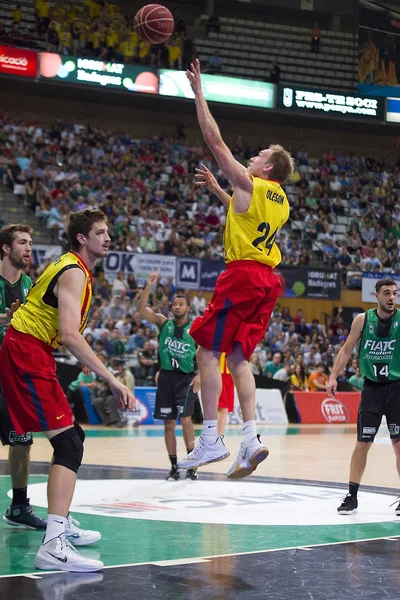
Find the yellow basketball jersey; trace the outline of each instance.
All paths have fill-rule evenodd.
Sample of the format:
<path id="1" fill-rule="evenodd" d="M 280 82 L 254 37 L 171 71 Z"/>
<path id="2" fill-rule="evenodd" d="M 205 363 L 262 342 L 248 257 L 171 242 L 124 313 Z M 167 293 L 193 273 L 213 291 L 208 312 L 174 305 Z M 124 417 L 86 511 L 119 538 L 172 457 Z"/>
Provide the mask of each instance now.
<path id="1" fill-rule="evenodd" d="M 79 268 L 85 273 L 86 282 L 81 299 L 81 314 L 80 333 L 85 329 L 92 297 L 92 277 L 90 272 L 79 255 L 69 251 L 49 265 L 29 291 L 26 301 L 16 312 L 11 320 L 11 324 L 17 331 L 31 335 L 55 348 L 61 344 L 58 327 L 58 300 L 54 293 L 54 289 L 60 275 L 68 269 Z"/>
<path id="2" fill-rule="evenodd" d="M 276 235 L 288 219 L 290 210 L 286 195 L 279 183 L 275 181 L 252 177 L 253 185 L 253 192 L 250 206 L 247 212 L 242 214 L 234 213 L 232 199 L 228 211 L 224 236 L 225 262 L 228 263 L 239 260 L 253 260 L 274 267 L 281 262 L 281 253 L 275 242 Z"/>

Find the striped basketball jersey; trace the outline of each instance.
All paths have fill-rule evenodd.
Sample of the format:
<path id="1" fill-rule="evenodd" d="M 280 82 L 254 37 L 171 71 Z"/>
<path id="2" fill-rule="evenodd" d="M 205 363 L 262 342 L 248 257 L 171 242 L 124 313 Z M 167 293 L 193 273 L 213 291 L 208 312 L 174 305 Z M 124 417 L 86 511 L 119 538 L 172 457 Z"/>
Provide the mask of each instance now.
<path id="1" fill-rule="evenodd" d="M 253 189 L 250 207 L 245 213 L 238 214 L 234 212 L 232 200 L 229 205 L 224 236 L 225 262 L 228 263 L 239 260 L 251 260 L 275 267 L 281 262 L 281 254 L 275 240 L 277 234 L 289 217 L 289 204 L 285 193 L 279 183 L 275 181 L 252 177 Z"/>
<path id="2" fill-rule="evenodd" d="M 17 311 L 14 315 L 11 322 L 12 327 L 22 333 L 27 333 L 48 344 L 53 348 L 57 348 L 61 343 L 59 335 L 58 306 L 58 299 L 54 293 L 54 289 L 61 274 L 65 271 L 72 268 L 80 268 L 86 276 L 86 283 L 81 298 L 81 313 L 80 334 L 85 329 L 92 297 L 92 277 L 90 272 L 79 255 L 69 251 L 49 265 L 29 291 L 26 301 Z"/>

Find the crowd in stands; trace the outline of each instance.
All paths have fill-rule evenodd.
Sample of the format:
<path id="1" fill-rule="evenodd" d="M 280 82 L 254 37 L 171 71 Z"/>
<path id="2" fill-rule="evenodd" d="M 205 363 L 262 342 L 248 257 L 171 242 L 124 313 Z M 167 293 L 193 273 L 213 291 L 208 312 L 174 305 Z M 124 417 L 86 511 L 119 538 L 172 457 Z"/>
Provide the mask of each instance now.
<path id="1" fill-rule="evenodd" d="M 19 120 L 9 115 L 1 115 L 0 120 L 0 173 L 14 192 L 23 196 L 26 203 L 60 240 L 65 239 L 65 226 L 70 210 L 97 207 L 103 210 L 109 219 L 113 249 L 142 253 L 154 253 L 203 258 L 223 258 L 223 233 L 226 215 L 225 207 L 205 189 L 194 186 L 194 169 L 203 163 L 214 171 L 220 184 L 226 191 L 230 191 L 229 183 L 217 169 L 210 153 L 204 143 L 186 143 L 182 126 L 171 136 L 160 136 L 138 140 L 123 134 L 76 123 L 65 123 L 60 120 L 50 127 Z M 287 226 L 276 238 L 282 254 L 282 264 L 292 266 L 318 264 L 341 269 L 344 275 L 349 271 L 385 271 L 398 273 L 400 265 L 400 162 L 393 154 L 385 158 L 376 156 L 372 150 L 367 158 L 344 154 L 339 151 L 326 154 L 319 158 L 309 158 L 306 147 L 292 152 L 296 159 L 296 168 L 292 179 L 285 187 L 291 207 L 291 216 Z M 250 147 L 240 137 L 232 150 L 236 159 L 244 164 L 263 147 Z M 345 217 L 344 232 L 338 233 L 338 219 Z"/>
<path id="2" fill-rule="evenodd" d="M 151 45 L 139 39 L 134 29 L 134 14 L 122 14 L 119 4 L 106 3 L 102 0 L 86 0 L 67 3 L 50 2 L 46 0 L 35 0 L 36 36 L 44 43 L 47 51 L 76 56 L 97 58 L 121 63 L 151 65 L 161 68 L 188 68 L 195 54 L 194 42 L 187 32 L 184 19 L 180 16 L 176 17 L 174 33 L 165 44 Z M 24 12 L 18 4 L 12 14 L 12 24 L 8 31 L 0 22 L 0 43 L 18 46 L 31 46 L 35 33 L 24 24 Z"/>
<path id="3" fill-rule="evenodd" d="M 296 315 L 292 316 L 288 307 L 281 308 L 278 303 L 274 309 L 268 330 L 262 342 L 258 344 L 250 360 L 250 364 L 253 374 L 289 382 L 292 390 L 313 391 L 325 391 L 325 386 L 336 355 L 344 344 L 350 330 L 350 324 L 345 322 L 342 315 L 343 309 L 339 309 L 335 317 L 326 315 L 324 323 L 320 323 L 315 317 L 310 324 L 306 322 L 302 309 L 298 309 Z M 357 356 L 356 348 L 348 365 L 338 377 L 338 390 L 343 391 L 355 391 L 361 389 L 363 381 L 360 377 Z"/>

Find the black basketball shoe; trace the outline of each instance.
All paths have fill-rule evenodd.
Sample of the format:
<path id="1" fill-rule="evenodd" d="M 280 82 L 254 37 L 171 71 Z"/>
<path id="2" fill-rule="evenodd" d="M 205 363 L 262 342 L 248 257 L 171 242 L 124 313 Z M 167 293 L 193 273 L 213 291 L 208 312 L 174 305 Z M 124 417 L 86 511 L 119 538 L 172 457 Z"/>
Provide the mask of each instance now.
<path id="1" fill-rule="evenodd" d="M 197 469 L 188 469 L 186 472 L 186 474 L 185 479 L 194 481 L 198 480 L 198 478 Z"/>
<path id="2" fill-rule="evenodd" d="M 166 479 L 168 481 L 178 481 L 180 478 L 180 472 L 178 468 L 176 467 L 172 467 Z"/>
<path id="3" fill-rule="evenodd" d="M 46 529 L 47 522 L 37 515 L 28 500 L 28 504 L 14 505 L 10 505 L 7 509 L 5 515 L 3 516 L 3 520 L 14 527 L 22 527 L 31 529 L 42 530 Z"/>
<path id="4" fill-rule="evenodd" d="M 347 494 L 343 500 L 341 505 L 338 507 L 337 512 L 340 514 L 350 514 L 357 510 L 358 504 L 358 500 L 350 494 Z"/>

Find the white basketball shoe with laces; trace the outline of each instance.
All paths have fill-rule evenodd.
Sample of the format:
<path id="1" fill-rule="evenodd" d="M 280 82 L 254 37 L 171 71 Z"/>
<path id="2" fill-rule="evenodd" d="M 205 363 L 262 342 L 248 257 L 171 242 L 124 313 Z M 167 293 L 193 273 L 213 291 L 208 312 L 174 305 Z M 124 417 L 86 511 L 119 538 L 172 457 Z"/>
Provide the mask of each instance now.
<path id="1" fill-rule="evenodd" d="M 205 438 L 201 436 L 198 441 L 198 443 L 192 451 L 188 454 L 187 458 L 178 462 L 178 467 L 184 469 L 192 469 L 223 460 L 230 455 L 229 449 L 224 444 L 222 437 L 218 437 L 216 441 L 211 445 L 205 442 Z"/>
<path id="2" fill-rule="evenodd" d="M 101 539 L 101 535 L 100 532 L 89 530 L 84 530 L 79 528 L 80 523 L 69 514 L 68 514 L 67 518 L 66 529 L 66 537 L 69 542 L 75 546 L 86 546 L 95 543 Z"/>
<path id="3" fill-rule="evenodd" d="M 46 543 L 43 542 L 36 555 L 34 562 L 35 568 L 42 570 L 59 570 L 73 572 L 95 572 L 104 568 L 104 564 L 100 561 L 86 558 L 80 554 L 68 541 L 64 533 L 59 536 L 50 540 Z"/>
<path id="4" fill-rule="evenodd" d="M 268 449 L 261 443 L 260 436 L 258 435 L 253 438 L 249 444 L 242 442 L 235 461 L 227 473 L 227 477 L 230 479 L 242 479 L 254 472 L 258 465 L 268 457 L 269 453 Z"/>

